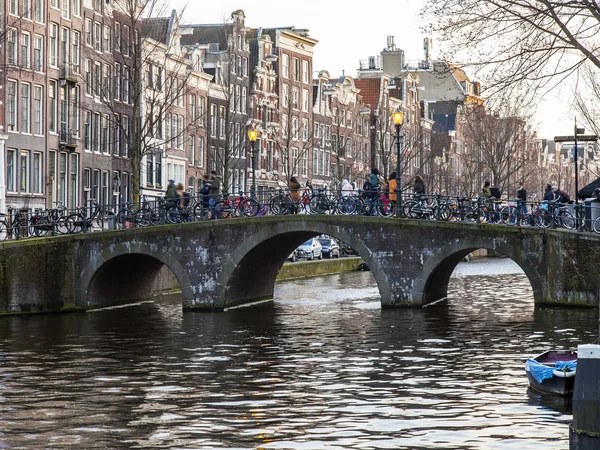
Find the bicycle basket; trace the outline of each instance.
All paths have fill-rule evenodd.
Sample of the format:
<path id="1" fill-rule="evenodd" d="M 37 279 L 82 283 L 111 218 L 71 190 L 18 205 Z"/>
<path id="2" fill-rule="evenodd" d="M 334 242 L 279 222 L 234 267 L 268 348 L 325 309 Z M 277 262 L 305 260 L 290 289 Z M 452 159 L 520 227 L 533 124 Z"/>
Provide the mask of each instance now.
<path id="1" fill-rule="evenodd" d="M 542 210 L 547 211 L 549 208 L 549 206 L 547 202 L 544 202 L 540 203 L 540 210 Z"/>

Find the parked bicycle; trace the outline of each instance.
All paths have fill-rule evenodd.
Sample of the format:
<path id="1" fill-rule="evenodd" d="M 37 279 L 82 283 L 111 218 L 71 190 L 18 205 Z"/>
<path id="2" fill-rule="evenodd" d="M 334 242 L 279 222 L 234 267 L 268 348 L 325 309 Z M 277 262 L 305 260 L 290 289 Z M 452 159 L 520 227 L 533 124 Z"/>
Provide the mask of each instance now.
<path id="1" fill-rule="evenodd" d="M 22 222 L 23 218 L 21 211 L 12 207 L 8 207 L 9 214 L 0 214 L 0 241 L 4 241 L 10 239 L 19 239 L 21 235 Z"/>
<path id="2" fill-rule="evenodd" d="M 49 234 L 67 234 L 72 232 L 68 219 L 67 209 L 60 200 L 54 203 L 57 207 L 43 211 L 37 211 L 29 218 L 29 234 L 36 237 L 43 237 Z"/>
<path id="3" fill-rule="evenodd" d="M 539 204 L 539 207 L 532 216 L 534 219 L 536 225 L 543 228 L 548 228 L 552 226 L 569 229 L 571 230 L 575 228 L 576 224 L 575 217 L 568 210 L 567 206 L 560 203 L 549 201 L 544 201 Z"/>

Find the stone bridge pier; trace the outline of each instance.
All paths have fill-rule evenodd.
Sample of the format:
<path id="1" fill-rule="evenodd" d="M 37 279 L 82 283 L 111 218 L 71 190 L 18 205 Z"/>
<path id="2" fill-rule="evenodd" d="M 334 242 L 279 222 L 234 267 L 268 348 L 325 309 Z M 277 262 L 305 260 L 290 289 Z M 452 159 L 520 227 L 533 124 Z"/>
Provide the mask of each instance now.
<path id="1" fill-rule="evenodd" d="M 369 265 L 379 288 L 382 307 L 420 307 L 446 296 L 450 277 L 458 262 L 472 251 L 483 248 L 502 253 L 515 261 L 523 270 L 531 283 L 536 303 L 572 306 L 598 306 L 600 298 L 600 280 L 595 271 L 600 257 L 600 235 L 532 228 L 430 221 L 402 220 L 368 217 L 295 215 L 212 221 L 0 243 L 0 313 L 86 309 L 116 305 L 149 298 L 157 287 L 157 281 L 168 267 L 182 290 L 184 310 L 222 310 L 231 306 L 272 298 L 277 273 L 291 252 L 308 238 L 322 234 L 330 235 L 353 247 Z"/>

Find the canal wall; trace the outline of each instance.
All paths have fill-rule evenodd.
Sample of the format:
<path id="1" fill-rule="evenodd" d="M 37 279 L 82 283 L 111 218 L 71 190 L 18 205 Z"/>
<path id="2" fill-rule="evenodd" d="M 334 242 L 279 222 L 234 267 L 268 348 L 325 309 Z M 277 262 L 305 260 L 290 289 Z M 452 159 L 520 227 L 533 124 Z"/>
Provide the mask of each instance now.
<path id="1" fill-rule="evenodd" d="M 314 261 L 304 261 L 284 264 L 275 281 L 282 281 L 294 279 L 321 276 L 357 270 L 359 266 L 364 261 L 359 257 L 342 258 Z"/>

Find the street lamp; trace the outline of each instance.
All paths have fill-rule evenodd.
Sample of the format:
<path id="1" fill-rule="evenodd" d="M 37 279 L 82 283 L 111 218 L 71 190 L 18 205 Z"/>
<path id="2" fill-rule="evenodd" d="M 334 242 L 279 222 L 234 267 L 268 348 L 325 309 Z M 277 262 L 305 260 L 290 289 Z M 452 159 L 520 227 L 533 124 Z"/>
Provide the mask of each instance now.
<path id="1" fill-rule="evenodd" d="M 251 160 L 252 175 L 251 196 L 254 199 L 256 190 L 255 177 L 255 143 L 257 139 L 258 133 L 259 132 L 255 129 L 252 128 L 247 131 L 248 138 L 251 144 L 251 150 L 250 154 Z"/>
<path id="2" fill-rule="evenodd" d="M 397 218 L 401 217 L 402 207 L 401 188 L 402 190 L 401 171 L 401 153 L 402 139 L 403 137 L 401 129 L 404 117 L 404 113 L 399 106 L 396 111 L 392 113 L 392 115 L 396 130 L 397 163 L 396 190 L 396 216 Z"/>

